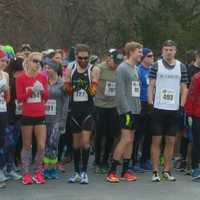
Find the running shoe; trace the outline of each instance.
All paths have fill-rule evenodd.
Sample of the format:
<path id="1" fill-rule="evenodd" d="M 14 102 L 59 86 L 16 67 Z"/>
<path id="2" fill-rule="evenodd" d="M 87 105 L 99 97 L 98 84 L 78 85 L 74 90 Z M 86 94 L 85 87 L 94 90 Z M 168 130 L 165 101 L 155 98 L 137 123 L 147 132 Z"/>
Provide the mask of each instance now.
<path id="1" fill-rule="evenodd" d="M 45 169 L 44 171 L 44 175 L 45 179 L 49 180 L 50 179 L 52 178 L 50 173 L 50 169 Z"/>
<path id="2" fill-rule="evenodd" d="M 161 180 L 158 174 L 158 172 L 153 172 L 152 181 L 153 182 L 160 182 Z"/>
<path id="3" fill-rule="evenodd" d="M 0 170 L 0 182 L 4 182 L 10 179 L 10 178 L 6 176 L 3 170 Z"/>
<path id="4" fill-rule="evenodd" d="M 59 173 L 57 169 L 53 168 L 54 169 L 51 169 L 49 173 L 50 173 L 50 177 L 53 179 L 59 179 Z"/>
<path id="5" fill-rule="evenodd" d="M 42 171 L 39 171 L 35 172 L 35 173 L 33 177 L 33 181 L 37 184 L 44 184 L 46 182 L 44 176 L 44 175 Z"/>
<path id="6" fill-rule="evenodd" d="M 70 177 L 68 181 L 69 183 L 73 183 L 80 182 L 81 178 L 79 173 L 75 172 L 72 176 L 73 177 Z"/>
<path id="7" fill-rule="evenodd" d="M 120 178 L 121 180 L 125 180 L 131 182 L 132 181 L 136 181 L 138 179 L 131 170 L 126 171 L 128 172 L 124 172 Z"/>
<path id="8" fill-rule="evenodd" d="M 4 182 L 0 182 L 0 189 L 5 188 L 6 187 L 6 183 Z"/>
<path id="9" fill-rule="evenodd" d="M 106 180 L 111 183 L 118 183 L 120 180 L 119 176 L 115 173 L 117 172 L 109 172 L 106 177 Z"/>
<path id="10" fill-rule="evenodd" d="M 193 181 L 200 180 L 200 169 L 198 168 L 193 170 L 192 171 L 192 179 Z"/>
<path id="11" fill-rule="evenodd" d="M 22 176 L 13 170 L 11 170 L 11 171 L 6 173 L 6 176 L 13 180 L 17 181 L 18 180 L 22 179 Z"/>
<path id="12" fill-rule="evenodd" d="M 29 185 L 33 183 L 32 176 L 32 174 L 30 173 L 25 173 L 22 178 L 22 183 L 25 185 Z"/>
<path id="13" fill-rule="evenodd" d="M 101 174 L 107 174 L 109 169 L 109 165 L 107 164 L 105 164 L 101 166 Z"/>
<path id="14" fill-rule="evenodd" d="M 80 183 L 83 184 L 88 184 L 89 183 L 88 176 L 86 172 L 82 172 L 81 174 L 81 178 Z"/>
<path id="15" fill-rule="evenodd" d="M 166 181 L 170 181 L 175 182 L 176 180 L 176 178 L 170 173 L 172 172 L 163 172 L 163 174 L 162 179 Z"/>

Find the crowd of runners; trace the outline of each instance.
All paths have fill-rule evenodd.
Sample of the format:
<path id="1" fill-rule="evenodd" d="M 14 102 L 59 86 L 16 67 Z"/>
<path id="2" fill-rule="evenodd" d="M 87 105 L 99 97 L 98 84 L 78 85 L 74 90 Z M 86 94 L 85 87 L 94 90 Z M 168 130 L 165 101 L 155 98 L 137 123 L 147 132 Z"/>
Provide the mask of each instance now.
<path id="1" fill-rule="evenodd" d="M 186 175 L 190 175 L 192 180 L 200 180 L 200 170 L 199 166 L 200 158 L 200 50 L 191 50 L 186 53 L 185 61 L 176 60 L 177 45 L 174 41 L 168 40 L 163 43 L 159 57 L 155 57 L 153 51 L 137 42 L 129 42 L 121 49 L 109 49 L 102 57 L 91 54 L 90 48 L 85 44 L 79 44 L 69 49 L 51 49 L 41 52 L 34 52 L 29 44 L 22 45 L 20 51 L 16 53 L 11 45 L 0 45 L 0 188 L 6 187 L 6 183 L 10 181 L 20 181 L 25 185 L 34 184 L 43 184 L 52 179 L 57 179 L 61 176 L 66 176 L 63 171 L 67 170 L 66 180 L 71 183 L 89 184 L 88 172 L 88 163 L 93 166 L 94 174 L 105 174 L 105 181 L 116 183 L 122 180 L 129 181 L 136 181 L 138 173 L 152 172 L 152 182 L 169 181 L 177 181 L 172 171 L 180 171 Z M 69 174 L 66 163 L 74 161 L 74 174 Z"/>

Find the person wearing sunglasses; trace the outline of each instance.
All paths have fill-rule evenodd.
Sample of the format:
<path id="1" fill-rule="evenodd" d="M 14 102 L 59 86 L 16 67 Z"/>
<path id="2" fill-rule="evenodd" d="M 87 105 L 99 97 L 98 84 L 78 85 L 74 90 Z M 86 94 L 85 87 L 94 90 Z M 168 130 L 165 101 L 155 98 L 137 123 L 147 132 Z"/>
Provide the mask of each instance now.
<path id="1" fill-rule="evenodd" d="M 148 124 L 148 110 L 147 95 L 148 83 L 149 85 L 149 80 L 148 75 L 149 77 L 150 68 L 152 65 L 154 61 L 154 55 L 151 49 L 147 48 L 143 48 L 143 52 L 142 61 L 140 65 L 139 64 L 138 72 L 140 80 L 141 89 L 140 94 L 141 106 L 142 108 L 137 132 L 136 137 L 134 143 L 133 159 L 133 163 L 132 165 L 133 171 L 138 172 L 151 171 L 152 167 L 151 166 L 150 157 L 151 137 L 148 130 L 149 129 Z M 142 147 L 142 156 L 140 161 L 139 161 L 135 158 L 139 157 L 137 156 L 140 144 L 143 143 Z"/>
<path id="2" fill-rule="evenodd" d="M 43 172 L 43 167 L 42 165 L 44 154 L 46 139 L 46 132 L 45 109 L 45 104 L 48 98 L 48 88 L 47 79 L 40 72 L 42 55 L 37 52 L 32 52 L 24 61 L 23 65 L 25 72 L 16 77 L 16 91 L 17 99 L 22 105 L 22 117 L 21 121 L 22 125 L 22 145 L 21 158 L 23 170 L 23 176 L 22 183 L 25 185 L 32 184 L 34 180 L 35 184 L 41 184 L 45 183 Z M 34 170 L 34 175 L 32 178 L 32 174 L 30 170 L 30 166 L 32 161 L 32 135 L 34 131 L 37 145 L 37 152 L 35 157 Z"/>
<path id="3" fill-rule="evenodd" d="M 7 105 L 10 99 L 9 82 L 9 75 L 3 70 L 7 67 L 8 61 L 7 55 L 5 52 L 0 50 L 0 188 L 2 188 L 6 186 L 6 185 L 5 181 L 9 179 L 5 176 L 5 175 L 3 170 L 6 165 L 6 161 L 5 146 L 5 137 L 6 127 L 8 122 L 7 118 L 8 116 Z"/>
<path id="4" fill-rule="evenodd" d="M 68 93 L 68 94 L 72 95 L 71 104 L 71 131 L 73 135 L 74 160 L 74 169 L 75 173 L 73 175 L 69 180 L 70 183 L 74 183 L 80 181 L 81 184 L 88 184 L 88 180 L 87 169 L 89 157 L 90 147 L 90 140 L 92 132 L 94 129 L 94 122 L 93 113 L 94 107 L 93 98 L 96 92 L 98 80 L 98 67 L 92 67 L 89 63 L 89 47 L 84 44 L 79 44 L 76 48 L 76 62 L 69 71 L 67 75 L 65 83 L 65 87 Z M 82 168 L 80 171 L 80 162 L 82 164 Z"/>

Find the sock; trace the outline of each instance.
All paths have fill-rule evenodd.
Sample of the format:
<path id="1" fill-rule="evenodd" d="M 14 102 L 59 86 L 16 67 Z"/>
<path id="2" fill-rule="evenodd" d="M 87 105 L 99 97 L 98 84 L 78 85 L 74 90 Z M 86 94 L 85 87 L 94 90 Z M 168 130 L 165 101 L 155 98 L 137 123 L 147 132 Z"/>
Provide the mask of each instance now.
<path id="1" fill-rule="evenodd" d="M 73 150 L 74 156 L 74 169 L 76 173 L 80 173 L 79 162 L 80 164 L 81 154 L 80 149 L 75 149 Z"/>
<path id="2" fill-rule="evenodd" d="M 124 159 L 123 162 L 123 169 L 122 173 L 124 173 L 128 171 L 129 167 L 129 165 L 130 159 Z"/>
<path id="3" fill-rule="evenodd" d="M 112 172 L 116 172 L 117 168 L 117 166 L 118 166 L 120 162 L 117 160 L 113 159 L 111 163 L 111 167 L 110 170 Z"/>
<path id="4" fill-rule="evenodd" d="M 82 172 L 87 172 L 88 160 L 89 160 L 90 148 L 86 148 L 82 150 Z"/>
<path id="5" fill-rule="evenodd" d="M 31 149 L 26 149 L 21 151 L 21 158 L 22 166 L 24 173 L 26 173 L 30 171 L 30 167 L 32 160 L 32 149 L 30 148 Z"/>

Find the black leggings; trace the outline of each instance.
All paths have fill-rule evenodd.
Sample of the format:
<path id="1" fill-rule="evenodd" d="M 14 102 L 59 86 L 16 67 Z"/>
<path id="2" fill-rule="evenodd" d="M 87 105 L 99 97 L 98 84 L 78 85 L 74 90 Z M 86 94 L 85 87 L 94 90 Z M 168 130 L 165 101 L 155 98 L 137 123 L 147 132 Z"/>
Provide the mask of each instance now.
<path id="1" fill-rule="evenodd" d="M 192 168 L 194 169 L 198 168 L 198 166 L 200 159 L 200 118 L 194 117 L 193 118 L 192 132 L 193 136 L 193 142 L 192 157 Z"/>
<path id="2" fill-rule="evenodd" d="M 111 153 L 114 141 L 118 134 L 120 129 L 119 126 L 119 119 L 118 114 L 116 110 L 116 108 L 102 108 L 96 107 L 96 128 L 95 147 L 95 163 L 98 165 L 103 165 L 108 163 L 108 159 Z M 101 159 L 103 150 L 104 150 L 103 159 Z M 103 142 L 104 140 L 104 144 L 103 146 Z"/>

